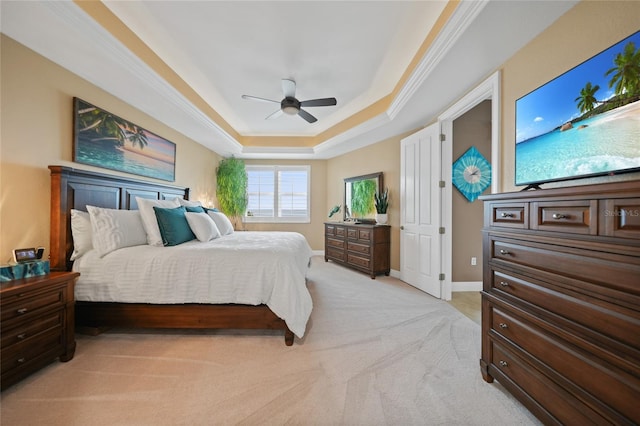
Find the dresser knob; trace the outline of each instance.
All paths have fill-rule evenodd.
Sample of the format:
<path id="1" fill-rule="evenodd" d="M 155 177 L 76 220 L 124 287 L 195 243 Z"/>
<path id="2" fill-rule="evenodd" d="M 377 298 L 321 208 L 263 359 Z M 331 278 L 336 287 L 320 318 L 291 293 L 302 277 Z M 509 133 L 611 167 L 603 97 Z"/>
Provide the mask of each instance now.
<path id="1" fill-rule="evenodd" d="M 502 218 L 513 218 L 514 216 L 514 214 L 510 213 L 503 212 L 501 215 Z"/>
<path id="2" fill-rule="evenodd" d="M 24 314 L 29 310 L 26 308 L 21 308 L 17 310 L 17 313 L 20 314 Z"/>
<path id="3" fill-rule="evenodd" d="M 509 366 L 508 365 L 508 363 L 506 361 L 502 360 L 499 361 L 500 366 L 505 367 Z"/>
<path id="4" fill-rule="evenodd" d="M 24 358 L 20 358 L 16 361 L 20 364 L 22 364 L 26 362 L 26 358 L 22 357 Z"/>
<path id="5" fill-rule="evenodd" d="M 502 287 L 508 287 L 509 285 L 509 283 L 504 281 L 501 281 L 500 284 Z"/>
<path id="6" fill-rule="evenodd" d="M 504 255 L 508 255 L 511 253 L 508 250 L 502 249 L 498 252 L 500 252 L 500 254 Z"/>
<path id="7" fill-rule="evenodd" d="M 552 216 L 553 219 L 567 219 L 568 217 L 567 215 L 555 213 Z"/>
<path id="8" fill-rule="evenodd" d="M 26 333 L 22 333 L 16 336 L 17 338 L 17 339 L 21 340 L 25 339 L 26 335 Z"/>
<path id="9" fill-rule="evenodd" d="M 499 326 L 500 328 L 504 329 L 508 328 L 508 325 L 505 323 L 500 323 Z"/>

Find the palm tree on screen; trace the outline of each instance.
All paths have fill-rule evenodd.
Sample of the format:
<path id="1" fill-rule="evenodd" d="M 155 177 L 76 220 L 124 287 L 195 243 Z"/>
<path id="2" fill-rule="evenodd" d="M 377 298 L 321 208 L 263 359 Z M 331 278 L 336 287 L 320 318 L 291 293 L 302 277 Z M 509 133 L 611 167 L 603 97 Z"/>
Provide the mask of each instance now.
<path id="1" fill-rule="evenodd" d="M 609 83 L 609 88 L 614 88 L 616 95 L 620 95 L 625 94 L 630 97 L 639 95 L 640 89 L 640 49 L 636 50 L 635 46 L 633 42 L 629 42 L 625 47 L 622 53 L 618 53 L 614 59 L 614 67 L 608 70 L 604 75 L 607 76 L 613 74 Z"/>
<path id="2" fill-rule="evenodd" d="M 595 108 L 595 104 L 599 103 L 595 97 L 595 93 L 600 89 L 599 85 L 592 86 L 592 82 L 587 82 L 584 88 L 582 88 L 580 92 L 580 96 L 575 99 L 576 102 L 578 102 L 577 106 L 581 113 L 589 112 Z"/>

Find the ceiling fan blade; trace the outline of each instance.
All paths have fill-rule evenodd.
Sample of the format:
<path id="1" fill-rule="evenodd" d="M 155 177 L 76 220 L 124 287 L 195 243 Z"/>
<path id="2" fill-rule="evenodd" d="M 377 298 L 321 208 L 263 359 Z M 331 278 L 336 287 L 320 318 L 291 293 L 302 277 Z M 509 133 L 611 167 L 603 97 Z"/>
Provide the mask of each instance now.
<path id="1" fill-rule="evenodd" d="M 244 99 L 250 100 L 254 100 L 259 101 L 273 103 L 280 103 L 280 101 L 278 101 L 262 98 L 253 96 L 245 95 L 240 96 Z"/>
<path id="2" fill-rule="evenodd" d="M 284 97 L 286 98 L 288 97 L 295 98 L 296 85 L 295 81 L 288 79 L 283 79 L 282 82 L 282 88 Z"/>
<path id="3" fill-rule="evenodd" d="M 301 103 L 301 107 L 310 107 L 329 106 L 333 106 L 337 104 L 336 98 L 324 98 L 320 99 L 316 99 L 303 101 Z"/>
<path id="4" fill-rule="evenodd" d="M 316 122 L 317 120 L 314 116 L 305 111 L 301 109 L 300 109 L 298 113 L 301 117 L 307 121 L 307 122 L 312 123 Z"/>
<path id="5" fill-rule="evenodd" d="M 277 110 L 265 118 L 267 120 L 274 119 L 279 117 L 282 116 L 283 112 L 281 109 L 279 109 Z"/>

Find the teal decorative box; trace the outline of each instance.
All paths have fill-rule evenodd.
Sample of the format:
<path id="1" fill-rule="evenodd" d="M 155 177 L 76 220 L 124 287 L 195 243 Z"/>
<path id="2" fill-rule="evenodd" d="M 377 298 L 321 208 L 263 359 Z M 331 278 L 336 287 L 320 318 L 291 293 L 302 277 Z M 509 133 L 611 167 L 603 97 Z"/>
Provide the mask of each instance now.
<path id="1" fill-rule="evenodd" d="M 5 282 L 23 278 L 46 275 L 50 272 L 49 260 L 40 260 L 36 261 L 0 266 L 0 282 Z"/>

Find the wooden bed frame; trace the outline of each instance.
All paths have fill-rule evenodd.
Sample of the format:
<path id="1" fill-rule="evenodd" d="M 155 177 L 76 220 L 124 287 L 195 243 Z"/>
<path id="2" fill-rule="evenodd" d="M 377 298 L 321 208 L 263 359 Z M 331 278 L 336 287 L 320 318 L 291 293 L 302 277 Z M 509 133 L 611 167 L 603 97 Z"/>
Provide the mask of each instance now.
<path id="1" fill-rule="evenodd" d="M 153 199 L 189 198 L 189 189 L 171 185 L 151 182 L 60 166 L 49 166 L 51 173 L 51 217 L 50 264 L 51 270 L 70 271 L 72 266 L 71 256 L 73 249 L 73 243 L 71 229 L 71 209 L 86 211 L 86 204 L 104 208 L 127 209 L 137 209 L 136 196 Z M 213 304 L 184 304 L 172 305 L 125 303 L 87 302 L 76 301 L 75 310 L 76 325 L 97 330 L 110 327 L 145 328 L 202 329 L 265 329 L 284 330 L 285 343 L 288 347 L 293 344 L 294 336 L 282 319 L 278 317 L 265 305 Z"/>

